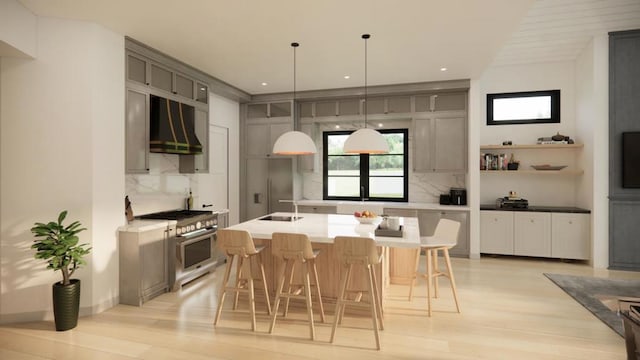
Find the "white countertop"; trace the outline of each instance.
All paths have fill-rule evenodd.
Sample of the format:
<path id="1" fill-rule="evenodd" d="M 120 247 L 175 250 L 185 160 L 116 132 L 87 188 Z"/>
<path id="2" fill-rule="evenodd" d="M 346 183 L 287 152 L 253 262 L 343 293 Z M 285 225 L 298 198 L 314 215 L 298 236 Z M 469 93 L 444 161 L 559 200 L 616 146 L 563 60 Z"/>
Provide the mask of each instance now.
<path id="1" fill-rule="evenodd" d="M 460 211 L 470 211 L 470 207 L 466 205 L 461 206 L 457 205 L 443 205 L 436 203 L 399 202 L 359 201 L 324 200 L 299 200 L 295 202 L 299 205 L 310 206 L 336 206 L 345 204 L 354 205 L 360 205 L 366 209 L 366 206 L 398 209 L 417 210 L 437 210 Z"/>
<path id="2" fill-rule="evenodd" d="M 135 220 L 126 225 L 121 226 L 116 230 L 126 232 L 141 232 L 158 229 L 170 227 L 168 226 L 177 224 L 175 220 Z"/>
<path id="3" fill-rule="evenodd" d="M 418 219 L 409 217 L 401 218 L 401 223 L 404 229 L 403 237 L 384 237 L 375 235 L 375 230 L 380 222 L 381 218 L 372 224 L 360 224 L 353 215 L 318 214 L 300 213 L 297 215 L 302 218 L 294 222 L 261 220 L 255 219 L 231 226 L 228 228 L 248 231 L 254 238 L 271 239 L 273 232 L 303 233 L 308 235 L 312 242 L 325 243 L 333 243 L 333 239 L 337 236 L 346 236 L 369 237 L 374 239 L 376 243 L 382 246 L 412 248 L 419 247 L 420 241 Z M 278 212 L 270 215 L 281 216 L 292 216 L 293 213 Z"/>

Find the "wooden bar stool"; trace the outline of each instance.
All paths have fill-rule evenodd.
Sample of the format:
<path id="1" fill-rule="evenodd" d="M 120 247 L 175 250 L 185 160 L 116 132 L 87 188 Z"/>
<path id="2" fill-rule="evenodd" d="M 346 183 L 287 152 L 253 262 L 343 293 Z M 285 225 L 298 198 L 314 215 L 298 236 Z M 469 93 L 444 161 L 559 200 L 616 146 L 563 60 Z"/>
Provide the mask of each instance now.
<path id="1" fill-rule="evenodd" d="M 214 322 L 214 327 L 218 323 L 223 307 L 226 291 L 236 292 L 236 300 L 234 303 L 234 311 L 237 305 L 237 295 L 241 292 L 248 293 L 249 299 L 249 306 L 252 323 L 251 328 L 254 332 L 256 328 L 255 305 L 254 282 L 251 265 L 251 258 L 255 257 L 259 266 L 266 303 L 268 313 L 271 314 L 269 295 L 263 264 L 259 255 L 265 246 L 255 246 L 252 238 L 249 232 L 242 230 L 221 229 L 217 231 L 217 241 L 219 248 L 225 252 L 227 261 L 223 281 L 220 288 L 218 298 L 218 305 Z M 232 270 L 234 259 L 238 259 L 236 273 L 238 277 L 233 287 L 228 286 L 229 277 Z"/>
<path id="2" fill-rule="evenodd" d="M 272 313 L 272 319 L 269 332 L 272 333 L 275 325 L 278 309 L 282 298 L 286 299 L 283 317 L 287 316 L 290 298 L 294 298 L 305 299 L 310 327 L 310 336 L 313 341 L 315 338 L 315 333 L 311 294 L 310 273 L 313 274 L 321 318 L 321 322 L 325 322 L 324 309 L 321 296 L 316 265 L 315 261 L 319 253 L 319 250 L 312 250 L 311 243 L 309 238 L 306 234 L 288 233 L 279 233 L 277 232 L 272 234 L 271 249 L 273 255 L 282 260 L 278 274 L 277 283 L 276 295 Z M 302 264 L 303 274 L 303 285 L 292 285 L 294 275 L 294 267 L 296 263 Z"/>
<path id="3" fill-rule="evenodd" d="M 339 260 L 342 266 L 339 293 L 334 318 L 330 342 L 333 343 L 337 325 L 341 323 L 346 304 L 370 308 L 376 344 L 376 348 L 380 351 L 379 329 L 384 330 L 381 302 L 381 298 L 378 289 L 374 266 L 381 263 L 382 257 L 379 253 L 374 240 L 370 238 L 356 237 L 347 237 L 339 236 L 335 238 L 334 243 Z M 348 285 L 354 265 L 358 266 L 362 266 L 365 271 L 365 281 L 368 289 L 367 293 L 370 300 L 369 304 L 361 302 L 363 295 L 363 291 L 359 290 L 347 290 Z M 349 293 L 356 295 L 351 299 L 348 298 Z"/>
<path id="4" fill-rule="evenodd" d="M 421 237 L 421 249 L 425 249 L 426 259 L 426 274 L 421 275 L 427 279 L 427 293 L 428 315 L 432 317 L 431 294 L 432 283 L 433 284 L 435 297 L 438 298 L 438 277 L 443 276 L 449 278 L 457 311 L 460 314 L 460 310 L 453 272 L 449 255 L 449 249 L 456 246 L 460 226 L 459 222 L 442 218 L 444 219 L 440 219 L 433 236 L 429 236 Z M 409 300 L 412 300 L 413 288 L 417 276 L 420 256 L 420 249 L 418 249 L 416 257 L 415 274 L 410 286 Z M 438 252 L 440 249 L 443 253 L 447 269 L 443 272 L 438 269 Z"/>

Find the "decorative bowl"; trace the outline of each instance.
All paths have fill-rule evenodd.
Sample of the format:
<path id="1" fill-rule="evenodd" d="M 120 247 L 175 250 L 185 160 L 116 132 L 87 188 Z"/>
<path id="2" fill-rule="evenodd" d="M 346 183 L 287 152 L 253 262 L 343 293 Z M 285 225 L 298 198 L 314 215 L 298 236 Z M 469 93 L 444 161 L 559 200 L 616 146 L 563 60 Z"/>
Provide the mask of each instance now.
<path id="1" fill-rule="evenodd" d="M 359 224 L 373 224 L 378 218 L 378 216 L 374 217 L 355 217 L 355 216 L 353 217 L 361 223 Z"/>
<path id="2" fill-rule="evenodd" d="M 567 167 L 567 165 L 560 165 L 556 166 L 545 164 L 541 165 L 530 165 L 536 170 L 560 170 Z"/>

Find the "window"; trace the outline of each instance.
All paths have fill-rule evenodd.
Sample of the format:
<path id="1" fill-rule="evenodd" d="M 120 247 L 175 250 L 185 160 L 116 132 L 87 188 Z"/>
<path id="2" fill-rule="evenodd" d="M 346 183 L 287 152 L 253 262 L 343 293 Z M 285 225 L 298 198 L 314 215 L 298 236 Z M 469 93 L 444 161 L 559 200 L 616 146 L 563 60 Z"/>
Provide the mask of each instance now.
<path id="1" fill-rule="evenodd" d="M 388 154 L 343 154 L 344 142 L 352 131 L 323 132 L 323 153 L 323 199 L 328 200 L 358 200 L 362 199 L 392 201 L 408 201 L 408 129 L 397 129 L 393 130 L 379 130 L 388 142 L 390 150 Z"/>
<path id="2" fill-rule="evenodd" d="M 560 123 L 560 90 L 549 90 L 547 91 L 517 92 L 511 93 L 487 94 L 487 125 L 520 124 L 545 123 Z"/>

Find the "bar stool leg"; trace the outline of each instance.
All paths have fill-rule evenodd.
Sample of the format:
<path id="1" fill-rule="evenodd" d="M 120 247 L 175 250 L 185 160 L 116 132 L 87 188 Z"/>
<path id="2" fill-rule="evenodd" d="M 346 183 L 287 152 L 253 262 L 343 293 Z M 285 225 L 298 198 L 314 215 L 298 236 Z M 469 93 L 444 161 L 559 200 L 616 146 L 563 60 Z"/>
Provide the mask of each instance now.
<path id="1" fill-rule="evenodd" d="M 295 265 L 295 260 L 291 259 L 288 259 L 287 262 L 288 266 L 289 274 L 286 293 L 291 295 L 291 288 L 293 281 Z M 290 302 L 290 297 L 286 297 L 283 315 L 284 318 L 288 315 L 288 311 Z"/>
<path id="2" fill-rule="evenodd" d="M 286 261 L 281 264 L 279 273 L 277 279 L 277 283 L 276 296 L 275 300 L 271 314 L 272 318 L 269 330 L 269 333 L 272 333 L 274 329 L 278 310 L 280 304 L 282 291 L 284 286 L 286 269 L 288 268 L 290 262 Z"/>
<path id="3" fill-rule="evenodd" d="M 370 265 L 370 270 L 372 278 L 373 284 L 373 288 L 374 292 L 370 295 L 375 298 L 376 302 L 376 306 L 375 307 L 379 320 L 378 322 L 380 327 L 380 330 L 384 330 L 384 324 L 382 308 L 382 300 L 379 289 L 377 284 L 377 280 L 374 267 Z"/>
<path id="4" fill-rule="evenodd" d="M 353 264 L 349 264 L 347 269 L 346 276 L 345 293 L 346 295 L 346 290 L 348 287 L 351 277 L 352 272 Z M 346 306 L 346 304 L 343 304 L 341 311 L 339 315 L 339 324 L 342 324 L 344 313 Z"/>
<path id="5" fill-rule="evenodd" d="M 427 265 L 426 263 L 427 270 L 427 298 L 428 312 L 428 316 L 431 317 L 432 315 L 431 297 L 432 279 L 432 256 L 431 251 L 433 250 L 427 249 L 426 252 Z"/>
<path id="6" fill-rule="evenodd" d="M 305 298 L 310 327 L 310 336 L 311 340 L 315 340 L 315 331 L 313 315 L 311 294 L 310 275 L 308 266 L 303 266 L 303 277 Z"/>
<path id="7" fill-rule="evenodd" d="M 255 298 L 253 278 L 251 268 L 251 261 L 248 259 L 243 259 L 242 264 L 243 268 L 242 272 L 248 276 L 247 281 L 248 290 L 249 298 L 249 308 L 251 316 L 252 324 L 252 331 L 256 331 L 256 326 L 255 303 Z"/>
<path id="8" fill-rule="evenodd" d="M 347 270 L 350 266 L 346 264 L 342 264 L 339 292 L 338 297 L 335 308 L 334 314 L 334 318 L 330 340 L 330 343 L 333 343 L 336 330 L 340 316 L 344 307 L 344 295 L 346 290 L 347 282 Z"/>
<path id="9" fill-rule="evenodd" d="M 412 301 L 413 297 L 413 290 L 418 276 L 419 262 L 420 258 L 421 248 L 417 248 L 416 252 L 415 263 L 415 268 L 412 280 L 411 280 L 409 292 L 409 301 Z"/>
<path id="10" fill-rule="evenodd" d="M 325 317 L 324 308 L 322 300 L 320 288 L 319 283 L 319 279 L 316 264 L 315 259 L 311 259 L 313 260 L 308 260 L 309 267 L 310 266 L 311 266 L 314 277 L 315 286 L 319 305 L 321 320 L 322 323 L 325 323 Z"/>
<path id="11" fill-rule="evenodd" d="M 234 259 L 234 256 L 227 255 L 227 266 L 225 267 L 225 271 L 221 287 L 220 286 L 220 291 L 218 295 L 218 305 L 214 322 L 214 326 L 216 325 L 220 318 L 226 293 L 226 289 L 230 275 L 231 270 Z"/>
<path id="12" fill-rule="evenodd" d="M 454 276 L 452 270 L 451 263 L 449 255 L 448 248 L 444 248 L 443 251 L 447 268 L 448 274 L 451 284 L 451 286 L 456 306 L 457 312 L 460 313 L 460 309 L 456 289 Z"/>
<path id="13" fill-rule="evenodd" d="M 373 270 L 371 265 L 367 265 L 367 284 L 369 289 L 369 293 L 371 300 L 371 315 L 373 324 L 374 334 L 376 342 L 376 346 L 377 350 L 380 350 L 379 330 L 378 329 L 377 312 L 376 308 L 377 306 L 376 292 L 374 289 L 373 281 L 373 276 L 372 272 Z"/>
<path id="14" fill-rule="evenodd" d="M 243 258 L 240 256 L 238 256 L 238 261 L 236 271 L 236 282 L 235 286 L 237 289 L 241 287 L 242 270 Z M 235 291 L 234 297 L 233 310 L 237 310 L 239 297 L 239 291 Z"/>
<path id="15" fill-rule="evenodd" d="M 264 290 L 267 309 L 268 314 L 271 315 L 271 311 L 270 296 L 268 289 L 263 263 L 260 257 L 259 256 L 261 255 L 257 255 L 257 260 L 259 263 L 260 270 L 263 288 Z"/>
<path id="16" fill-rule="evenodd" d="M 434 284 L 434 298 L 438 298 L 439 296 L 439 274 L 440 274 L 438 266 L 438 248 L 436 248 L 432 250 L 433 262 L 432 261 L 433 266 Z"/>

